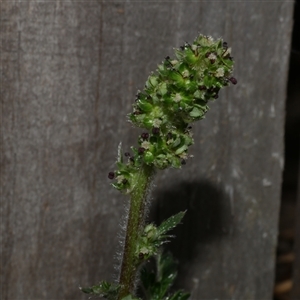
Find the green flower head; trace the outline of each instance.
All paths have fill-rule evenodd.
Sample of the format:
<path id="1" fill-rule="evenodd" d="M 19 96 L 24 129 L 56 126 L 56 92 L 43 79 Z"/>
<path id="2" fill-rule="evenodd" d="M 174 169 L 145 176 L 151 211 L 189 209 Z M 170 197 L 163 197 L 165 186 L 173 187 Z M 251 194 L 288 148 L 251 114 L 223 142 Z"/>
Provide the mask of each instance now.
<path id="1" fill-rule="evenodd" d="M 130 193 L 134 176 L 142 164 L 152 165 L 159 169 L 170 167 L 180 168 L 188 158 L 188 147 L 193 144 L 190 124 L 205 117 L 208 108 L 208 102 L 217 99 L 220 89 L 231 84 L 236 84 L 237 80 L 232 76 L 233 66 L 233 60 L 231 56 L 231 50 L 226 43 L 220 39 L 216 40 L 208 36 L 201 35 L 191 44 L 186 43 L 178 49 L 175 49 L 175 60 L 168 57 L 158 66 L 157 70 L 148 77 L 143 91 L 138 91 L 133 108 L 133 112 L 129 114 L 129 119 L 135 126 L 146 129 L 138 138 L 138 147 L 132 147 L 132 154 L 126 153 L 127 162 L 123 162 L 122 153 L 119 153 L 119 158 L 117 163 L 118 171 L 108 173 L 110 179 L 115 178 L 114 187 L 125 192 Z"/>

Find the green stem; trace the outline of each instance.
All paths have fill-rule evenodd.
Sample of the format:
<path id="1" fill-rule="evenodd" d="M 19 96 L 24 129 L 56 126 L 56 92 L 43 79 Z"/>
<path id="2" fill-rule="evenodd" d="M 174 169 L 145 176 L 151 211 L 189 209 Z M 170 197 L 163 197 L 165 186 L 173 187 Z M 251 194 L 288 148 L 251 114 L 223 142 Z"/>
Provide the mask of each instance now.
<path id="1" fill-rule="evenodd" d="M 135 177 L 135 184 L 131 193 L 130 207 L 126 231 L 125 243 L 120 278 L 119 283 L 121 287 L 118 297 L 118 300 L 120 300 L 130 294 L 133 294 L 134 292 L 138 262 L 136 254 L 137 240 L 143 229 L 145 220 L 145 213 L 147 201 L 150 191 L 150 185 L 155 171 L 153 166 L 143 165 Z"/>

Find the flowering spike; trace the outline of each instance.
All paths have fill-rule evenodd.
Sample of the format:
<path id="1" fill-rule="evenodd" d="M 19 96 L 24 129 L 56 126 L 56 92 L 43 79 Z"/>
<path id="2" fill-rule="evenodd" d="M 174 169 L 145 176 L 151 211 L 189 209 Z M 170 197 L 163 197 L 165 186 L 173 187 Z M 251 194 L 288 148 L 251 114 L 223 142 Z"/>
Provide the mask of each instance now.
<path id="1" fill-rule="evenodd" d="M 233 62 L 231 51 L 227 43 L 220 40 L 214 40 L 210 36 L 199 35 L 192 44 L 186 42 L 179 49 L 175 49 L 175 58 L 165 57 L 164 61 L 158 66 L 155 73 L 151 73 L 146 82 L 143 91 L 138 91 L 133 106 L 133 111 L 129 116 L 130 121 L 136 126 L 147 130 L 138 136 L 137 147 L 131 147 L 132 156 L 129 152 L 122 153 L 121 143 L 118 149 L 117 170 L 108 174 L 108 179 L 115 179 L 112 185 L 117 189 L 130 195 L 130 206 L 127 219 L 126 234 L 124 245 L 124 251 L 118 285 L 111 285 L 105 282 L 93 287 L 82 289 L 85 293 L 96 294 L 111 299 L 138 299 L 131 296 L 134 291 L 138 271 L 142 263 L 153 255 L 159 256 L 159 248 L 170 236 L 165 234 L 182 220 L 184 211 L 164 221 L 158 228 L 154 224 L 145 225 L 145 218 L 153 177 L 157 169 L 164 169 L 168 167 L 180 168 L 187 163 L 188 156 L 188 147 L 194 143 L 190 124 L 205 117 L 209 101 L 217 99 L 220 89 L 231 84 L 236 84 L 237 80 L 232 76 Z M 186 300 L 189 296 L 178 291 L 169 299 Z M 164 286 L 165 291 L 154 296 L 150 295 L 153 299 L 163 299 L 166 290 Z M 158 283 L 155 281 L 155 290 L 162 290 L 156 288 Z M 158 274 L 162 274 L 162 270 L 157 269 Z M 170 275 L 166 275 L 170 283 Z M 122 160 L 127 156 L 127 161 Z M 169 269 L 170 264 L 166 263 Z"/>
<path id="2" fill-rule="evenodd" d="M 175 59 L 166 56 L 164 60 L 157 68 L 156 72 L 150 74 L 147 80 L 143 91 L 138 91 L 133 106 L 133 112 L 129 114 L 129 120 L 136 126 L 148 130 L 138 137 L 138 148 L 132 148 L 135 159 L 131 157 L 126 164 L 119 158 L 118 169 L 115 176 L 117 183 L 112 184 L 119 190 L 130 193 L 136 173 L 143 164 L 160 169 L 171 167 L 180 168 L 188 160 L 188 147 L 193 144 L 192 132 L 188 128 L 190 123 L 203 119 L 209 108 L 207 103 L 218 98 L 220 89 L 229 85 L 229 83 L 236 84 L 237 80 L 232 76 L 233 62 L 228 44 L 220 39 L 215 40 L 208 36 L 200 35 L 190 44 L 186 43 L 179 49 L 175 49 Z M 127 180 L 125 185 L 123 178 Z"/>

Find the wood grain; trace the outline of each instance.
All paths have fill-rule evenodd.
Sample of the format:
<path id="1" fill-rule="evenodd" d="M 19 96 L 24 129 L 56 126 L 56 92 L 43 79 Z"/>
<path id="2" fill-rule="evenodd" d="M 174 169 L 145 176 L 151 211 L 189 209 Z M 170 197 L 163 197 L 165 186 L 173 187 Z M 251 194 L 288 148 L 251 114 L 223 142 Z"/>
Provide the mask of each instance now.
<path id="1" fill-rule="evenodd" d="M 1 168 L 2 202 L 2 264 L 1 271 L 2 299 L 12 300 L 71 299 L 87 299 L 78 290 L 78 285 L 90 285 L 112 277 L 125 198 L 108 186 L 107 172 L 113 170 L 118 144 L 121 140 L 126 150 L 136 142 L 137 131 L 128 124 L 125 116 L 130 110 L 137 89 L 142 88 L 148 75 L 165 56 L 174 54 L 172 48 L 193 39 L 199 32 L 217 37 L 222 36 L 232 47 L 236 63 L 235 74 L 239 84 L 221 93 L 220 98 L 213 104 L 205 120 L 195 126 L 195 144 L 191 152 L 196 156 L 181 170 L 162 171 L 157 178 L 154 196 L 152 214 L 157 221 L 179 209 L 188 207 L 189 211 L 177 239 L 172 242 L 174 253 L 182 263 L 178 285 L 192 291 L 192 299 L 270 299 L 273 290 L 274 262 L 283 157 L 283 137 L 284 109 L 292 20 L 293 3 L 289 1 L 234 2 L 230 1 L 192 2 L 119 2 L 85 1 L 15 2 L 5 1 L 1 3 L 1 63 L 3 100 L 1 129 L 3 134 Z"/>

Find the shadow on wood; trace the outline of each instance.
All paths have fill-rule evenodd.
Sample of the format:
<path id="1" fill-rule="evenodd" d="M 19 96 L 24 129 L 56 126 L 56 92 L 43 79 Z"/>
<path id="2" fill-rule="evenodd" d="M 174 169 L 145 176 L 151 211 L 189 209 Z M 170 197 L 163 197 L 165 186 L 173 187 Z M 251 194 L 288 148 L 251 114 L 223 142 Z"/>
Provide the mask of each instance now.
<path id="1" fill-rule="evenodd" d="M 165 190 L 161 190 L 157 193 L 157 197 L 152 206 L 150 214 L 150 219 L 159 224 L 167 218 L 181 211 L 187 210 L 187 211 L 182 223 L 172 233 L 177 237 L 164 247 L 171 252 L 180 263 L 180 267 L 177 282 L 178 288 L 187 287 L 189 280 L 185 271 L 190 269 L 196 261 L 201 269 L 201 261 L 208 259 L 202 255 L 201 249 L 207 246 L 217 239 L 219 241 L 227 238 L 229 234 L 232 236 L 234 221 L 234 217 L 231 212 L 231 207 L 229 198 L 222 187 L 215 185 L 208 181 L 204 181 L 187 182 L 183 182 Z"/>

